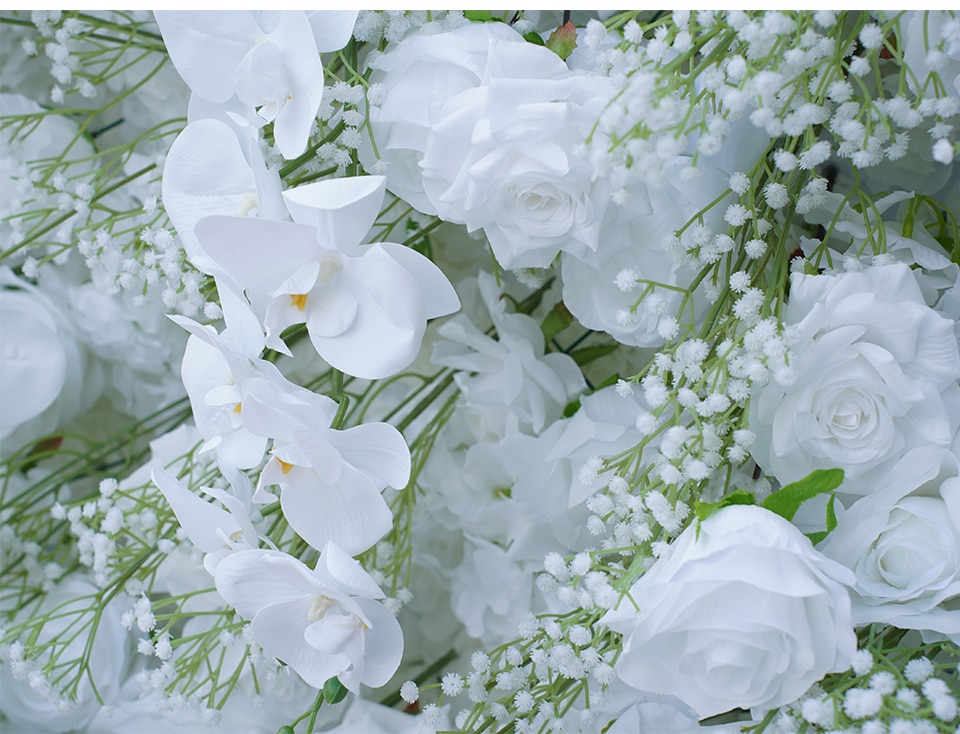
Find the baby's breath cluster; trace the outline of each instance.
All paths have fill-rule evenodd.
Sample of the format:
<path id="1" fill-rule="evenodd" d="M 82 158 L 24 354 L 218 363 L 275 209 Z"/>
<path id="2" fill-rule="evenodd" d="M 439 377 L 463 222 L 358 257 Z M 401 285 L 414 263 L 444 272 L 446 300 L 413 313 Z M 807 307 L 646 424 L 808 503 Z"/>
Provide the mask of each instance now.
<path id="1" fill-rule="evenodd" d="M 814 733 L 853 732 L 860 734 L 951 734 L 956 731 L 960 715 L 956 661 L 957 650 L 947 643 L 906 644 L 901 631 L 870 627 L 863 633 L 861 647 L 854 657 L 852 668 L 847 672 L 830 677 L 790 706 L 770 711 L 760 723 L 744 728 L 745 732 L 787 734 L 803 731 Z"/>

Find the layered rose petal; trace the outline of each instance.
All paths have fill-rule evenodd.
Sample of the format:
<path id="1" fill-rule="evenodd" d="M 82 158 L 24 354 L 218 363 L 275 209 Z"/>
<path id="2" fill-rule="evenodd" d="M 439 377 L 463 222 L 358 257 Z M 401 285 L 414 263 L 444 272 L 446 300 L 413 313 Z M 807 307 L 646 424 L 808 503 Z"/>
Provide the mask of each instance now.
<path id="1" fill-rule="evenodd" d="M 655 563 L 630 589 L 629 597 L 600 621 L 625 635 L 623 649 L 615 668 L 621 680 L 642 691 L 672 695 L 692 707 L 700 718 L 722 713 L 732 708 L 770 708 L 792 702 L 827 673 L 846 669 L 856 648 L 847 589 L 854 579 L 848 570 L 818 553 L 791 523 L 757 506 L 732 506 L 687 529 L 674 541 L 671 554 Z"/>

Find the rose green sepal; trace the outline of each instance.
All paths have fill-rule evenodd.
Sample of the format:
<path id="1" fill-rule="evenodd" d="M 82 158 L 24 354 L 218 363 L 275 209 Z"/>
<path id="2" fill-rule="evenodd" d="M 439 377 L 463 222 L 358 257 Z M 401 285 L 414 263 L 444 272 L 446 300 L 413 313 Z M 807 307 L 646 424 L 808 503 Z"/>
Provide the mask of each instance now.
<path id="1" fill-rule="evenodd" d="M 464 16 L 468 21 L 475 22 L 503 22 L 503 19 L 499 18 L 493 16 L 491 11 L 487 10 L 464 10 Z"/>
<path id="2" fill-rule="evenodd" d="M 541 46 L 545 46 L 546 44 L 541 36 L 535 31 L 531 31 L 523 35 L 524 40 L 535 45 Z"/>
<path id="3" fill-rule="evenodd" d="M 347 690 L 336 676 L 329 679 L 324 683 L 322 691 L 324 701 L 329 704 L 336 704 L 343 700 L 347 694 Z"/>
<path id="4" fill-rule="evenodd" d="M 565 24 L 559 27 L 551 34 L 546 43 L 546 47 L 555 52 L 561 59 L 566 60 L 577 46 L 577 38 L 576 29 L 571 21 L 567 21 Z"/>
<path id="5" fill-rule="evenodd" d="M 694 502 L 694 510 L 697 517 L 697 526 L 696 537 L 699 538 L 699 524 L 721 509 L 733 505 L 756 505 L 757 501 L 753 493 L 747 490 L 738 489 L 729 494 L 720 501 L 715 503 L 699 502 Z"/>
<path id="6" fill-rule="evenodd" d="M 835 510 L 835 506 L 836 494 L 831 494 L 826 507 L 826 530 L 806 534 L 810 541 L 815 546 L 824 540 L 837 526 L 838 522 Z"/>
<path id="7" fill-rule="evenodd" d="M 842 484 L 845 472 L 841 469 L 827 469 L 825 470 L 816 470 L 802 479 L 787 485 L 778 491 L 768 496 L 762 504 L 763 507 L 791 521 L 802 503 L 820 494 L 834 490 Z M 832 510 L 828 509 L 828 517 Z"/>

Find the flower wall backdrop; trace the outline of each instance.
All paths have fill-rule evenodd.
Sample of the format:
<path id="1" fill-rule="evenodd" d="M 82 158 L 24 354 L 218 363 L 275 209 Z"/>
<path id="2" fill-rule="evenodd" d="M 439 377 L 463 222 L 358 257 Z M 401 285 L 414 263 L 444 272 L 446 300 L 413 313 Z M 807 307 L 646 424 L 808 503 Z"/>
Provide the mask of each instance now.
<path id="1" fill-rule="evenodd" d="M 176 732 L 496 732 L 945 734 L 960 731 L 960 168 L 960 16 L 952 11 L 871 12 L 299 11 L 0 12 L 0 559 L 0 727 L 9 732 Z"/>

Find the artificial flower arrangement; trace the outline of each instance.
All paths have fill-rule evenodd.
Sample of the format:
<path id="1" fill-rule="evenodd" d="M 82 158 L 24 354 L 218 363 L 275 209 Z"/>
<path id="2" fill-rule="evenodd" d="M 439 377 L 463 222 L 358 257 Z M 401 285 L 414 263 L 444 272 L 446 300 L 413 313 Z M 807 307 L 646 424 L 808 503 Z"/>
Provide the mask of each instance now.
<path id="1" fill-rule="evenodd" d="M 960 107 L 960 16 L 952 11 L 828 12 L 389 12 L 319 11 L 8 12 L 1 14 L 0 198 L 2 542 L 0 705 L 3 731 L 169 732 L 204 724 L 230 732 L 695 732 L 917 734 L 958 732 L 960 636 L 960 187 L 955 126 Z"/>

